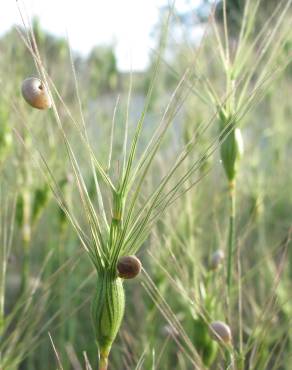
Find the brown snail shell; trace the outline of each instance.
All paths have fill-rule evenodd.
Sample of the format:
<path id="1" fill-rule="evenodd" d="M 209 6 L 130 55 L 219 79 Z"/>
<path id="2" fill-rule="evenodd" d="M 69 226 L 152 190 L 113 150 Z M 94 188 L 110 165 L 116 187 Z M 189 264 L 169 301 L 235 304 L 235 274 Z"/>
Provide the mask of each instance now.
<path id="1" fill-rule="evenodd" d="M 226 344 L 230 344 L 232 339 L 232 336 L 230 328 L 228 325 L 221 321 L 215 321 L 210 324 L 211 332 L 211 333 L 215 340 L 220 341 L 220 340 Z"/>
<path id="2" fill-rule="evenodd" d="M 225 256 L 223 251 L 221 250 L 217 250 L 212 254 L 210 262 L 210 266 L 209 266 L 211 270 L 217 270 L 220 265 L 223 261 Z"/>
<path id="3" fill-rule="evenodd" d="M 52 106 L 52 102 L 49 94 L 44 84 L 39 78 L 33 77 L 29 77 L 23 81 L 21 89 L 22 94 L 27 103 L 31 105 L 32 107 L 43 110 L 46 109 L 50 108 Z"/>
<path id="4" fill-rule="evenodd" d="M 121 278 L 126 279 L 130 279 L 134 278 L 140 273 L 142 266 L 140 260 L 135 256 L 124 256 L 119 259 L 117 264 L 118 276 Z"/>

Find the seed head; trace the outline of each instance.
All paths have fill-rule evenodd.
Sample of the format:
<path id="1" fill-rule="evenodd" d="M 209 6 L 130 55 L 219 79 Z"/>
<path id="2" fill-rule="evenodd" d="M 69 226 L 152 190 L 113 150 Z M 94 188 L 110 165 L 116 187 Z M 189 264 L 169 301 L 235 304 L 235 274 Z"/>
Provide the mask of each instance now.
<path id="1" fill-rule="evenodd" d="M 134 278 L 140 273 L 142 266 L 140 260 L 135 256 L 124 256 L 119 259 L 117 264 L 118 276 L 121 278 L 126 279 L 130 279 Z"/>
<path id="2" fill-rule="evenodd" d="M 226 344 L 230 344 L 232 339 L 232 336 L 231 331 L 229 326 L 223 322 L 219 321 L 215 321 L 210 324 L 211 332 L 211 333 L 215 340 L 219 341 L 220 343 L 220 340 L 224 342 Z"/>
<path id="3" fill-rule="evenodd" d="M 220 147 L 220 151 L 222 163 L 227 177 L 229 182 L 233 182 L 236 176 L 238 164 L 239 159 L 242 157 L 243 151 L 243 141 L 240 129 L 238 128 L 233 128 L 235 123 L 231 124 L 232 120 L 230 117 L 229 120 L 227 118 L 227 124 L 230 124 L 230 131 L 226 139 L 221 143 Z M 226 120 L 221 128 L 224 131 L 226 128 Z"/>
<path id="4" fill-rule="evenodd" d="M 100 355 L 103 362 L 105 364 L 113 343 L 120 328 L 124 313 L 125 303 L 125 298 L 123 285 L 121 279 L 113 277 L 112 274 L 105 272 L 97 276 L 96 290 L 92 302 L 91 310 L 96 339 Z"/>

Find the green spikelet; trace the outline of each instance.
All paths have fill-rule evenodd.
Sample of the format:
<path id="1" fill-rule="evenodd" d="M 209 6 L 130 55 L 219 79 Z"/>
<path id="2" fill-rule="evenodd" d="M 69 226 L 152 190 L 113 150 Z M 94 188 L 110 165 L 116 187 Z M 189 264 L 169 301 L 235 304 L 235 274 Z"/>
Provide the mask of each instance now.
<path id="1" fill-rule="evenodd" d="M 40 216 L 40 215 L 42 211 L 45 207 L 49 199 L 49 191 L 50 191 L 49 187 L 46 183 L 44 186 L 36 189 L 34 193 L 34 198 L 32 210 L 32 222 L 35 223 Z"/>
<path id="2" fill-rule="evenodd" d="M 210 338 L 209 329 L 207 323 L 200 316 L 194 320 L 193 326 L 194 334 L 193 342 L 199 354 L 200 354 L 204 364 L 209 367 L 211 366 L 215 359 L 218 351 L 218 347 L 217 343 Z"/>
<path id="3" fill-rule="evenodd" d="M 234 128 L 234 124 L 230 124 L 229 132 L 227 137 L 221 145 L 220 150 L 221 157 L 225 172 L 228 179 L 231 183 L 235 179 L 237 168 L 238 161 L 242 155 L 243 151 L 243 143 L 240 128 Z M 221 122 L 221 129 L 224 129 L 224 123 Z"/>
<path id="4" fill-rule="evenodd" d="M 16 221 L 18 226 L 21 227 L 23 226 L 23 222 L 24 216 L 23 218 L 24 210 L 24 203 L 23 194 L 21 193 L 19 193 L 17 197 L 16 205 L 16 209 L 15 213 Z"/>
<path id="5" fill-rule="evenodd" d="M 124 290 L 121 279 L 114 277 L 108 272 L 104 272 L 98 275 L 96 293 L 92 303 L 92 317 L 95 330 L 96 339 L 99 350 L 100 359 L 99 368 L 101 370 L 107 369 L 107 360 L 113 341 L 114 341 L 120 327 L 124 312 L 125 300 Z"/>

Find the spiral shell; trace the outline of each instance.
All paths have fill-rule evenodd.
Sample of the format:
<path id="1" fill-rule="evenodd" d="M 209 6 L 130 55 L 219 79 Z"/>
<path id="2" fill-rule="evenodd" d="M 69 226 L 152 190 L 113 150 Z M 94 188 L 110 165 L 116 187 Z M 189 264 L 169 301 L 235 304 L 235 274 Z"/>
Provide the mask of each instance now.
<path id="1" fill-rule="evenodd" d="M 126 279 L 130 279 L 134 278 L 140 273 L 142 266 L 140 260 L 135 256 L 124 256 L 119 259 L 117 264 L 118 276 L 121 278 Z"/>
<path id="2" fill-rule="evenodd" d="M 226 344 L 230 344 L 232 339 L 232 336 L 231 331 L 229 326 L 223 322 L 219 321 L 215 321 L 210 324 L 211 332 L 211 333 L 215 340 L 220 341 L 220 340 Z"/>
<path id="3" fill-rule="evenodd" d="M 39 78 L 33 77 L 29 77 L 23 81 L 21 89 L 22 94 L 27 103 L 31 105 L 32 107 L 43 110 L 46 109 L 50 108 L 52 106 L 52 102 L 49 94 L 44 84 Z"/>
<path id="4" fill-rule="evenodd" d="M 224 258 L 224 252 L 221 250 L 217 250 L 212 254 L 210 262 L 210 266 L 209 266 L 211 270 L 217 270 L 221 263 L 223 262 Z"/>

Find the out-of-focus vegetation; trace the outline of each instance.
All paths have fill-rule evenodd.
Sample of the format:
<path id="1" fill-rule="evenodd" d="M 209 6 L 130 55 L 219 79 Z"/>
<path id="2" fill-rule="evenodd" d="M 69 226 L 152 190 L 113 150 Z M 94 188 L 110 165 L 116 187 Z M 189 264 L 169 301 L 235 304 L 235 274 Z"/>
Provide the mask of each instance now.
<path id="1" fill-rule="evenodd" d="M 144 268 L 140 277 L 125 283 L 126 305 L 124 320 L 110 355 L 109 369 L 267 369 L 288 370 L 291 365 L 292 347 L 291 316 L 292 260 L 291 246 L 292 210 L 291 50 L 291 1 L 220 1 L 214 9 L 207 0 L 199 9 L 190 7 L 189 12 L 181 14 L 174 8 L 162 8 L 160 21 L 153 33 L 157 47 L 151 53 L 149 68 L 143 72 L 119 72 L 113 46 L 96 46 L 87 57 L 69 51 L 67 41 L 46 33 L 36 18 L 32 23 L 33 39 L 28 29 L 13 29 L 0 38 L 0 163 L 1 167 L 0 194 L 0 267 L 0 370 L 70 369 L 97 368 L 97 352 L 90 310 L 92 296 L 96 283 L 95 272 L 64 209 L 64 203 L 73 210 L 81 227 L 87 230 L 87 222 L 79 194 L 80 188 L 63 137 L 68 139 L 96 212 L 101 218 L 100 197 L 104 195 L 107 218 L 111 217 L 111 193 L 97 191 L 96 182 L 102 183 L 101 176 L 88 157 L 80 132 L 85 121 L 90 146 L 108 175 L 118 183 L 139 119 L 146 116 L 134 163 L 139 163 L 139 157 L 151 142 L 152 134 L 162 122 L 170 126 L 159 144 L 160 149 L 138 198 L 142 206 L 174 164 L 185 154 L 185 159 L 166 187 L 170 198 L 162 198 L 156 209 L 166 208 L 146 239 L 141 235 L 142 247 L 138 253 Z M 21 83 L 26 77 L 40 75 L 33 55 L 38 49 L 63 129 L 58 126 L 53 110 L 37 111 L 26 105 L 20 94 Z M 232 333 L 232 344 L 215 341 L 210 330 L 210 323 L 219 320 L 228 323 Z M 214 267 L 212 256 L 219 249 L 226 256 Z M 244 153 L 240 153 L 237 130 L 242 134 Z M 128 145 L 123 141 L 128 123 Z"/>

